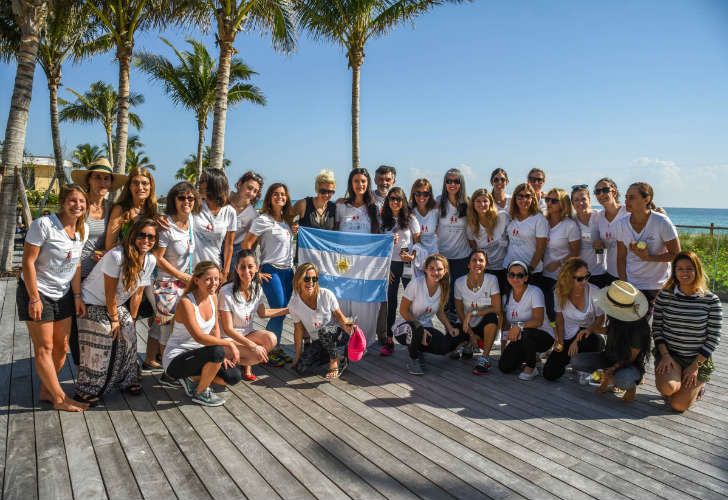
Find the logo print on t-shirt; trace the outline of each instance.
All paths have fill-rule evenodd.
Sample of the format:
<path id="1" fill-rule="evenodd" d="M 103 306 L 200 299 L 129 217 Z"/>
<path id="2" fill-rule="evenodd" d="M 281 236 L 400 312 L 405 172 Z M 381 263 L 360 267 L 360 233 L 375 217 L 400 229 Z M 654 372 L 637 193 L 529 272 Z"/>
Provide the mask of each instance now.
<path id="1" fill-rule="evenodd" d="M 512 236 L 517 237 L 519 236 L 519 229 L 515 227 L 512 230 Z"/>
<path id="2" fill-rule="evenodd" d="M 454 225 L 455 224 L 458 222 L 458 216 L 454 215 L 450 217 L 449 222 Z"/>
<path id="3" fill-rule="evenodd" d="M 427 306 L 425 310 L 425 313 L 428 314 L 432 313 L 432 308 L 429 306 Z"/>
<path id="4" fill-rule="evenodd" d="M 205 227 L 206 230 L 210 232 L 211 232 L 215 229 L 214 228 L 212 224 L 207 224 Z"/>
<path id="5" fill-rule="evenodd" d="M 518 311 L 514 310 L 513 312 L 512 310 L 511 317 L 513 319 L 517 319 L 518 317 Z"/>
<path id="6" fill-rule="evenodd" d="M 423 225 L 422 227 L 421 225 L 421 233 L 428 233 L 429 231 L 429 229 L 427 225 Z"/>

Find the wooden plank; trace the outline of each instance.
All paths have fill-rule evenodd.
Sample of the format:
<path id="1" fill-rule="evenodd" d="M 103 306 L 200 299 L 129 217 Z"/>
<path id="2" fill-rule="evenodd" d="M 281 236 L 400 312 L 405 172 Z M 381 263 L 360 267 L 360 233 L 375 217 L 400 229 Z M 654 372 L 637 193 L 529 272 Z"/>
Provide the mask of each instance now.
<path id="1" fill-rule="evenodd" d="M 15 315 L 15 289 L 9 290 L 17 281 L 3 278 L 0 282 L 0 301 L 3 305 L 0 309 L 0 436 L 4 436 L 0 441 L 0 492 L 4 491 L 4 485 L 9 415 L 10 392 L 13 354 L 13 347 Z"/>

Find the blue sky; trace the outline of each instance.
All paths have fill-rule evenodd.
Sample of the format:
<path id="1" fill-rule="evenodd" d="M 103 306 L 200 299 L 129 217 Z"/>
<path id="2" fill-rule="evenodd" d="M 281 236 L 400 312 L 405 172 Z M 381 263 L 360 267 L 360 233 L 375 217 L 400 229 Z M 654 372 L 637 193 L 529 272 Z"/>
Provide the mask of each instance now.
<path id="1" fill-rule="evenodd" d="M 361 82 L 361 163 L 372 170 L 382 162 L 398 167 L 398 183 L 408 190 L 415 177 L 426 176 L 438 187 L 445 169 L 459 166 L 466 174 L 468 192 L 487 184 L 491 169 L 501 166 L 509 172 L 512 189 L 533 165 L 546 170 L 548 187 L 568 187 L 579 182 L 591 184 L 606 174 L 623 186 L 644 179 L 654 185 L 658 205 L 727 208 L 721 182 L 728 172 L 728 3 L 720 0 L 609 2 L 518 0 L 497 2 L 480 0 L 469 4 L 442 7 L 368 44 Z M 300 36 L 298 49 L 292 56 L 275 53 L 265 35 L 241 33 L 236 44 L 239 54 L 259 74 L 254 80 L 270 101 L 265 108 L 244 104 L 229 110 L 225 155 L 233 161 L 228 173 L 232 181 L 249 168 L 263 173 L 267 183 L 286 180 L 295 198 L 312 193 L 314 175 L 322 168 L 334 169 L 342 193 L 350 164 L 350 75 L 342 49 Z M 131 87 L 146 96 L 146 103 L 136 110 L 145 122 L 140 134 L 148 155 L 157 166 L 158 190 L 164 193 L 173 183 L 173 173 L 196 147 L 196 126 L 192 112 L 175 107 L 157 85 L 149 83 L 145 75 L 133 69 Z M 26 148 L 38 156 L 52 153 L 45 76 L 37 68 Z M 77 66 L 65 66 L 63 84 L 81 92 L 97 79 L 117 84 L 117 67 L 109 53 Z M 68 157 L 79 142 L 104 143 L 103 129 L 97 125 L 62 124 L 62 140 Z M 0 64 L 0 126 L 5 127 L 16 66 Z M 215 54 L 213 34 L 176 29 L 164 34 L 180 48 L 188 35 L 203 40 Z M 135 49 L 173 55 L 158 39 L 158 32 L 140 34 Z M 59 95 L 70 97 L 64 88 Z"/>

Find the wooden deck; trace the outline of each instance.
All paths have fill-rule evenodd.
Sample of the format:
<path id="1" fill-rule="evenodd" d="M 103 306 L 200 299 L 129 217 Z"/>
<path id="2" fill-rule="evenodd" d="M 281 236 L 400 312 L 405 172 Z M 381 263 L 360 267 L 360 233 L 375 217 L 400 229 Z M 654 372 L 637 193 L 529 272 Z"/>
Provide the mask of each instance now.
<path id="1" fill-rule="evenodd" d="M 332 383 L 317 375 L 300 379 L 289 369 L 255 368 L 259 381 L 239 384 L 224 394 L 226 406 L 206 409 L 190 403 L 181 390 L 163 389 L 152 375 L 143 377 L 143 396 L 111 395 L 103 405 L 81 414 L 59 413 L 35 402 L 38 387 L 26 325 L 16 321 L 15 280 L 0 281 L 0 428 L 0 479 L 3 498 L 154 498 L 416 498 L 678 498 L 725 499 L 728 495 L 728 353 L 724 342 L 716 357 L 718 368 L 703 400 L 683 416 L 667 411 L 650 375 L 640 388 L 636 402 L 628 406 L 612 396 L 599 396 L 572 380 L 523 382 L 495 371 L 481 378 L 470 375 L 471 363 L 428 356 L 429 375 L 412 377 L 404 369 L 405 353 L 400 349 L 389 359 L 371 353 Z M 63 385 L 70 393 L 75 373 L 69 362 L 62 373 Z M 291 346 L 289 321 L 283 346 Z M 143 331 L 138 348 L 145 348 Z"/>

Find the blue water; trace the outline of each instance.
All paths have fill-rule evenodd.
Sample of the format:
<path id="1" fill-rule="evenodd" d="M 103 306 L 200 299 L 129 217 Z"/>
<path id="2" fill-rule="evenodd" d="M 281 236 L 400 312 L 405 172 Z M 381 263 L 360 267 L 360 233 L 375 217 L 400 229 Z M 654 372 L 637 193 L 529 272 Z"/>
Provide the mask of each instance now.
<path id="1" fill-rule="evenodd" d="M 708 226 L 712 223 L 718 226 L 728 228 L 728 209 L 687 208 L 676 208 L 664 207 L 669 217 L 675 225 L 687 225 Z"/>

